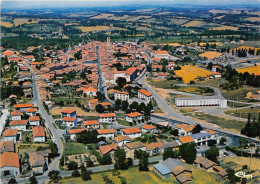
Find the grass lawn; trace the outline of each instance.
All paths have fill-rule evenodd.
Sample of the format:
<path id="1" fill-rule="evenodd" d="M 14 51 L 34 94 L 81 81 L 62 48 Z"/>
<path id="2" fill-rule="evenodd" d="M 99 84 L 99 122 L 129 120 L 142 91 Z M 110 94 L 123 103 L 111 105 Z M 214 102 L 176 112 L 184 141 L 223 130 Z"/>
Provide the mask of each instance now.
<path id="1" fill-rule="evenodd" d="M 65 148 L 66 154 L 67 155 L 82 154 L 87 153 L 87 149 L 85 144 L 81 143 L 73 142 L 66 142 Z"/>
<path id="2" fill-rule="evenodd" d="M 186 166 L 192 170 L 192 174 L 193 180 L 192 178 L 192 183 L 201 184 L 221 184 L 225 182 L 216 181 L 216 175 L 212 173 L 207 172 L 196 167 L 194 165 L 186 164 Z"/>
<path id="3" fill-rule="evenodd" d="M 150 80 L 149 83 L 153 86 L 157 88 L 170 89 L 174 89 L 175 87 L 174 83 L 175 84 L 179 83 L 178 82 L 171 80 L 160 80 L 156 81 L 154 80 Z"/>
<path id="4" fill-rule="evenodd" d="M 185 109 L 181 109 L 181 111 L 182 113 L 183 111 L 184 115 L 188 115 L 196 118 L 202 120 L 204 120 L 209 123 L 215 124 L 223 128 L 225 128 L 238 131 L 240 132 L 241 129 L 245 126 L 246 122 L 234 120 L 223 118 L 224 117 L 212 116 L 212 115 L 201 112 L 193 112 L 189 109 L 183 110 Z"/>
<path id="5" fill-rule="evenodd" d="M 233 108 L 237 108 L 250 106 L 251 105 L 239 103 L 233 102 L 228 101 L 227 104 L 229 107 Z"/>
<path id="6" fill-rule="evenodd" d="M 19 147 L 19 154 L 27 153 L 31 152 L 36 151 L 37 147 L 41 146 L 44 147 L 48 147 L 49 145 L 50 144 L 42 143 L 35 143 L 33 144 L 21 144 L 17 147 Z"/>
<path id="7" fill-rule="evenodd" d="M 255 117 L 257 121 L 260 111 L 260 107 L 255 107 L 253 108 L 246 108 L 242 109 L 232 110 L 225 111 L 225 114 L 231 115 L 232 116 L 244 118 L 248 118 L 248 114 L 250 113 L 251 115 L 251 119 L 253 119 Z"/>
<path id="8" fill-rule="evenodd" d="M 129 122 L 121 119 L 117 119 L 117 121 L 118 123 L 126 126 L 130 126 Z"/>
<path id="9" fill-rule="evenodd" d="M 126 178 L 127 184 L 169 184 L 176 183 L 174 178 L 172 177 L 171 179 L 163 180 L 158 176 L 153 173 L 152 171 L 146 172 L 140 172 L 138 169 L 138 167 L 134 167 L 124 171 L 120 171 L 120 176 Z M 69 178 L 61 180 L 62 183 L 65 184 L 77 184 L 81 183 L 88 184 L 101 184 L 105 183 L 102 177 L 102 174 L 105 175 L 107 175 L 109 179 L 110 179 L 116 184 L 121 183 L 120 180 L 121 179 L 116 176 L 114 176 L 113 177 L 112 172 L 104 172 L 104 173 L 93 174 L 91 175 L 92 179 L 93 180 L 85 182 L 80 178 Z"/>
<path id="10" fill-rule="evenodd" d="M 185 86 L 177 86 L 175 89 L 178 91 L 186 92 L 188 93 L 200 95 L 211 96 L 215 94 L 214 92 L 215 91 L 210 88 L 204 87 Z"/>
<path id="11" fill-rule="evenodd" d="M 23 143 L 27 143 L 31 142 L 32 144 L 33 140 L 32 131 L 23 131 L 22 136 L 22 141 Z M 29 138 L 29 141 L 26 140 Z"/>

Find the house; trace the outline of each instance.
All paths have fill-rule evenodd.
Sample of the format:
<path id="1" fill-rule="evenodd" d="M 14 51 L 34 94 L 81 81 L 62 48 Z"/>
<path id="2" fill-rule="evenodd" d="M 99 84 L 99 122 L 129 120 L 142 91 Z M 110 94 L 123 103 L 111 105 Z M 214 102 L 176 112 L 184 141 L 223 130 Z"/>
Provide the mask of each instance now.
<path id="1" fill-rule="evenodd" d="M 119 147 L 121 147 L 125 145 L 127 143 L 132 142 L 132 140 L 129 136 L 125 136 L 121 135 L 116 137 L 113 139 L 113 142 L 118 144 Z"/>
<path id="2" fill-rule="evenodd" d="M 130 81 L 134 81 L 137 77 L 138 69 L 134 67 L 131 67 L 127 69 L 125 73 L 126 73 L 127 79 L 128 77 L 129 75 Z"/>
<path id="3" fill-rule="evenodd" d="M 194 141 L 191 136 L 182 136 L 184 137 L 179 137 L 178 140 L 183 144 L 190 143 L 194 142 Z"/>
<path id="4" fill-rule="evenodd" d="M 210 172 L 214 171 L 213 168 L 213 166 L 217 166 L 218 165 L 214 162 L 204 157 L 200 156 L 199 156 L 195 159 L 194 163 L 196 166 L 197 167 L 203 169 L 207 170 L 205 171 L 210 171 Z"/>
<path id="5" fill-rule="evenodd" d="M 32 128 L 33 134 L 33 138 L 34 142 L 45 142 L 45 134 L 43 126 L 36 126 Z"/>
<path id="6" fill-rule="evenodd" d="M 133 142 L 127 143 L 125 144 L 124 149 L 126 152 L 126 157 L 134 158 L 134 152 L 135 150 L 139 150 L 146 151 L 146 147 L 142 142 L 138 141 L 137 142 Z"/>
<path id="7" fill-rule="evenodd" d="M 193 130 L 195 126 L 191 124 L 192 125 L 184 124 L 180 124 L 175 127 L 178 129 L 179 133 L 180 136 L 184 136 L 192 134 L 192 130 Z"/>
<path id="8" fill-rule="evenodd" d="M 92 87 L 90 87 L 88 88 L 83 90 L 84 94 L 86 94 L 88 96 L 96 96 L 97 91 L 98 90 Z"/>
<path id="9" fill-rule="evenodd" d="M 110 139 L 114 138 L 115 131 L 113 130 L 115 129 L 100 129 L 99 131 L 98 129 L 98 132 L 99 136 L 98 134 L 97 138 L 104 137 L 108 139 Z"/>
<path id="10" fill-rule="evenodd" d="M 27 110 L 25 109 L 33 108 L 33 104 L 31 103 L 27 103 L 29 104 L 17 104 L 13 105 L 14 109 L 19 110 L 22 112 L 25 112 Z"/>
<path id="11" fill-rule="evenodd" d="M 96 105 L 98 104 L 98 99 L 92 99 L 88 101 L 88 106 L 90 110 L 95 110 Z"/>
<path id="12" fill-rule="evenodd" d="M 100 129 L 100 125 L 99 121 L 95 120 L 91 120 L 89 121 L 83 121 L 83 124 L 85 128 L 92 129 Z"/>
<path id="13" fill-rule="evenodd" d="M 219 175 L 220 176 L 225 178 L 226 176 L 227 178 L 228 172 L 227 174 L 226 170 L 219 166 L 215 165 L 214 167 L 213 165 L 213 171 Z"/>
<path id="14" fill-rule="evenodd" d="M 103 156 L 107 154 L 112 154 L 112 152 L 116 151 L 118 147 L 118 144 L 116 143 L 114 144 L 107 145 L 101 146 L 99 147 L 99 151 L 102 155 Z"/>
<path id="15" fill-rule="evenodd" d="M 142 126 L 142 132 L 149 133 L 154 133 L 156 130 L 157 132 L 156 127 L 157 126 L 146 124 Z"/>
<path id="16" fill-rule="evenodd" d="M 0 153 L 7 152 L 15 152 L 15 148 L 14 143 L 13 141 L 0 141 Z"/>
<path id="17" fill-rule="evenodd" d="M 134 113 L 130 113 L 126 114 L 126 121 L 134 123 L 133 122 L 141 121 L 143 118 L 143 114 L 142 114 L 138 112 L 132 112 Z"/>
<path id="18" fill-rule="evenodd" d="M 220 78 L 222 76 L 221 73 L 217 72 L 213 72 L 212 75 L 214 78 Z"/>
<path id="19" fill-rule="evenodd" d="M 221 138 L 222 137 L 218 136 L 218 132 L 217 132 L 213 130 L 207 129 L 202 130 L 200 133 L 207 133 L 211 134 L 211 136 L 212 140 L 216 140 L 217 142 L 218 144 L 219 142 Z"/>
<path id="20" fill-rule="evenodd" d="M 146 151 L 150 156 L 154 156 L 160 154 L 158 153 L 162 153 L 163 149 L 163 145 L 162 142 L 153 142 L 155 143 L 151 143 L 147 145 L 146 146 Z"/>
<path id="21" fill-rule="evenodd" d="M 81 132 L 87 129 L 71 129 L 69 130 L 70 138 L 71 140 L 76 139 L 76 135 Z"/>
<path id="22" fill-rule="evenodd" d="M 39 126 L 40 124 L 40 117 L 38 116 L 33 116 L 29 117 L 29 125 L 32 126 Z"/>
<path id="23" fill-rule="evenodd" d="M 30 116 L 35 116 L 37 111 L 37 109 L 35 108 L 28 108 L 30 109 L 26 109 L 26 114 Z"/>
<path id="24" fill-rule="evenodd" d="M 61 111 L 61 118 L 66 117 L 77 117 L 76 112 L 75 110 L 71 109 L 65 109 Z"/>
<path id="25" fill-rule="evenodd" d="M 192 179 L 191 176 L 192 171 L 183 164 L 183 163 L 176 159 L 170 158 L 169 158 L 160 163 L 153 165 L 154 171 L 155 172 L 161 177 L 164 179 L 166 179 L 170 178 L 170 174 L 172 173 L 176 178 L 176 180 L 180 183 L 187 183 L 191 182 Z"/>
<path id="26" fill-rule="evenodd" d="M 162 141 L 162 148 L 163 150 L 167 148 L 172 148 L 174 150 L 178 150 L 180 145 L 182 144 L 179 140 L 176 140 L 172 141 L 169 142 L 167 141 Z"/>
<path id="27" fill-rule="evenodd" d="M 36 174 L 43 174 L 48 168 L 49 158 L 51 151 L 51 150 L 47 149 L 49 150 L 43 150 L 34 152 L 30 152 L 29 155 L 29 161 L 30 167 L 33 173 Z"/>
<path id="28" fill-rule="evenodd" d="M 9 124 L 11 129 L 24 130 L 26 130 L 26 126 L 27 124 L 26 120 L 16 120 L 14 121 L 10 121 Z"/>
<path id="29" fill-rule="evenodd" d="M 157 58 L 161 59 L 165 58 L 163 59 L 169 59 L 171 57 L 169 53 L 167 52 L 169 51 L 163 50 L 157 50 L 152 52 L 152 56 Z"/>
<path id="30" fill-rule="evenodd" d="M 77 117 L 63 117 L 62 122 L 63 120 L 62 125 L 69 127 L 75 127 L 77 125 L 78 121 L 77 122 Z"/>
<path id="31" fill-rule="evenodd" d="M 116 121 L 116 114 L 114 113 L 102 113 L 104 114 L 100 114 L 99 117 L 99 122 L 102 123 L 111 123 Z"/>
<path id="32" fill-rule="evenodd" d="M 123 101 L 128 101 L 129 97 L 129 93 L 127 92 L 119 91 L 115 91 L 114 94 L 114 98 L 115 100 L 119 99 Z"/>
<path id="33" fill-rule="evenodd" d="M 17 120 L 21 120 L 21 111 L 16 110 L 12 112 L 11 113 L 11 119 L 12 121 Z"/>
<path id="34" fill-rule="evenodd" d="M 145 103 L 149 103 L 152 99 L 152 94 L 144 89 L 140 89 L 139 91 L 138 89 L 138 97 L 139 99 L 143 99 L 147 102 Z"/>
<path id="35" fill-rule="evenodd" d="M 18 153 L 8 152 L 2 152 L 0 156 L 0 178 L 3 179 L 7 177 L 18 177 L 20 174 L 20 166 L 19 157 Z"/>
<path id="36" fill-rule="evenodd" d="M 4 141 L 11 141 L 16 142 L 18 137 L 17 136 L 17 129 L 6 129 L 4 132 L 3 137 L 4 135 Z"/>
<path id="37" fill-rule="evenodd" d="M 132 139 L 137 138 L 142 136 L 142 132 L 139 128 L 135 127 L 133 127 L 129 128 L 121 129 L 121 131 L 122 135 L 130 137 Z"/>
<path id="38" fill-rule="evenodd" d="M 193 139 L 197 146 L 206 145 L 207 145 L 209 140 L 214 140 L 214 136 L 212 134 L 208 133 L 195 133 L 197 134 L 193 134 L 189 136 Z"/>

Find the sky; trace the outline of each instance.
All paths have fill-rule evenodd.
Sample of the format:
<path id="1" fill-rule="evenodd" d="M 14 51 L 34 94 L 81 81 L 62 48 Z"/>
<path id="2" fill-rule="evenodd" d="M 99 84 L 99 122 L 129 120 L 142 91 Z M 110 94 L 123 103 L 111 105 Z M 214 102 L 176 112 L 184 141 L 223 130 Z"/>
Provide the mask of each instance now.
<path id="1" fill-rule="evenodd" d="M 87 7 L 114 6 L 125 5 L 123 6 L 132 5 L 173 5 L 177 4 L 190 5 L 255 5 L 259 7 L 260 3 L 260 0 L 138 0 L 83 0 L 77 0 L 73 1 L 69 0 L 0 0 L 1 2 L 1 8 L 8 9 L 21 9 L 44 8 L 51 8 L 56 7 L 54 8 L 83 7 Z"/>

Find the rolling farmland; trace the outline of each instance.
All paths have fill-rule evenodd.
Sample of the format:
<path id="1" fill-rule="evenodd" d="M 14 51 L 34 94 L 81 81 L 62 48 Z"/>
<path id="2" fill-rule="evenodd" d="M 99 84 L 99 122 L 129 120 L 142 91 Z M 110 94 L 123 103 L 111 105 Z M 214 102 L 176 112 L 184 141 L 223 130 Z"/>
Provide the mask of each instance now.
<path id="1" fill-rule="evenodd" d="M 260 73 L 260 65 L 255 66 L 249 67 L 237 69 L 238 72 L 241 73 L 248 72 L 249 74 L 253 74 L 257 75 L 255 74 L 259 75 Z"/>
<path id="2" fill-rule="evenodd" d="M 9 28 L 14 26 L 12 25 L 14 24 L 12 24 L 8 22 L 1 21 L 0 24 L 1 26 Z"/>
<path id="3" fill-rule="evenodd" d="M 211 75 L 211 72 L 207 70 L 202 69 L 195 66 L 187 65 L 186 66 L 182 66 L 182 69 L 180 70 L 175 70 L 175 74 L 178 76 L 183 78 L 184 83 L 187 83 L 191 81 L 196 79 L 198 77 L 208 77 L 206 76 Z"/>
<path id="4" fill-rule="evenodd" d="M 199 55 L 201 57 L 205 57 L 209 59 L 214 59 L 212 58 L 218 57 L 222 55 L 222 53 L 218 52 L 208 51 L 210 52 L 206 52 Z"/>

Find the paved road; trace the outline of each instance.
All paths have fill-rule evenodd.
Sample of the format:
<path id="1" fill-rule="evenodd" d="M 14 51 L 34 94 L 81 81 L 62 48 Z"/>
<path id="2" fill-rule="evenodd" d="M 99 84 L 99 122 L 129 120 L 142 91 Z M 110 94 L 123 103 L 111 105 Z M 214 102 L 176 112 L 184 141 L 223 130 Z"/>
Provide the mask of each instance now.
<path id="1" fill-rule="evenodd" d="M 6 108 L 1 110 L 3 114 L 2 115 L 0 118 L 0 134 L 1 136 L 2 132 L 4 129 L 6 121 L 7 118 L 9 113 L 8 114 L 8 109 Z"/>
<path id="2" fill-rule="evenodd" d="M 33 82 L 33 92 L 34 96 L 32 102 L 34 104 L 38 106 L 38 111 L 41 115 L 45 121 L 45 126 L 51 131 L 53 142 L 55 142 L 57 144 L 59 156 L 54 159 L 49 165 L 49 168 L 47 172 L 45 173 L 47 173 L 52 170 L 58 170 L 59 168 L 59 161 L 62 155 L 63 151 L 63 146 L 62 142 L 60 138 L 64 136 L 63 135 L 64 131 L 59 130 L 54 127 L 53 123 L 54 121 L 52 117 L 48 115 L 42 104 L 41 97 L 39 92 L 39 88 L 37 84 L 36 76 L 33 72 L 28 64 L 26 63 L 27 66 L 32 74 Z"/>

